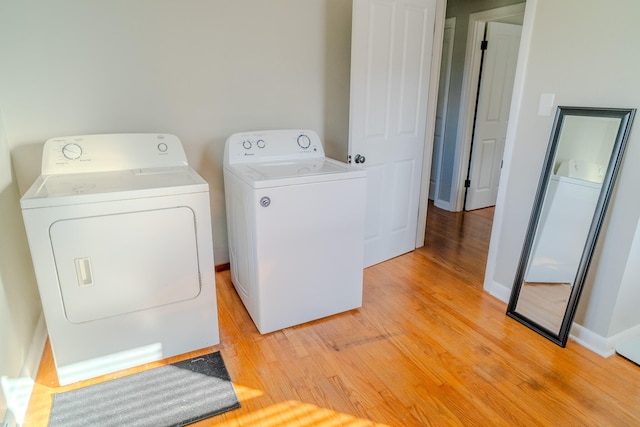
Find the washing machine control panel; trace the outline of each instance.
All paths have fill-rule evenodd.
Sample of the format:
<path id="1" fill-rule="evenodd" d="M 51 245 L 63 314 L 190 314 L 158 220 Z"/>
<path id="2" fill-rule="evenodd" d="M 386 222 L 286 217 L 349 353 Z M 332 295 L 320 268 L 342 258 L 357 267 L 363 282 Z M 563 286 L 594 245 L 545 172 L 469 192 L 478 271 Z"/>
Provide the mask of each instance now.
<path id="1" fill-rule="evenodd" d="M 106 134 L 102 135 L 86 135 L 52 138 L 44 143 L 42 161 L 42 175 L 48 175 L 85 172 L 97 172 L 140 169 L 162 168 L 188 165 L 187 160 L 181 142 L 176 136 L 167 134 Z"/>
<path id="2" fill-rule="evenodd" d="M 226 159 L 230 164 L 239 163 L 278 161 L 284 161 L 288 159 L 296 159 L 318 157 L 324 157 L 324 150 L 319 137 L 316 132 L 309 130 L 269 130 L 234 134 L 227 139 L 226 146 Z"/>
<path id="3" fill-rule="evenodd" d="M 62 147 L 62 153 L 66 159 L 73 160 L 75 160 L 79 158 L 82 154 L 82 147 L 76 143 L 75 142 L 71 142 L 66 144 Z"/>

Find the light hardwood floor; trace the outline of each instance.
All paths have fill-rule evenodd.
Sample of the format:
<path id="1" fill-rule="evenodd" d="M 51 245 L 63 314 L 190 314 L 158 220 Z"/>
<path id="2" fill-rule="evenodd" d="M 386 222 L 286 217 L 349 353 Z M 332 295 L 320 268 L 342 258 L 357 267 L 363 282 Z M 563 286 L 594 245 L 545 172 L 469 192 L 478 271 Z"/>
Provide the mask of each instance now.
<path id="1" fill-rule="evenodd" d="M 168 363 L 220 349 L 243 407 L 194 425 L 201 426 L 359 426 L 378 425 L 401 426 L 447 425 L 484 426 L 623 426 L 640 425 L 640 368 L 617 355 L 605 359 L 571 341 L 564 350 L 505 315 L 506 305 L 481 290 L 493 209 L 462 213 L 448 213 L 429 206 L 426 247 L 365 270 L 363 308 L 266 335 L 259 335 L 232 287 L 228 270 L 217 274 L 221 345 L 164 361 Z M 45 426 L 53 393 L 135 372 L 140 368 L 65 387 L 58 387 L 50 352 L 47 344 L 24 425 Z"/>

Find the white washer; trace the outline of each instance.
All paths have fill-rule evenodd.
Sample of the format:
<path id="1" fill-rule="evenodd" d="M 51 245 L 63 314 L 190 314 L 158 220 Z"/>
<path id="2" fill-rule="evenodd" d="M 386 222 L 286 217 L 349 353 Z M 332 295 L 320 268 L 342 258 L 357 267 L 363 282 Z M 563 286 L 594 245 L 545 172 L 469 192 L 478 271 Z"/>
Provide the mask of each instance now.
<path id="1" fill-rule="evenodd" d="M 164 134 L 115 134 L 65 137 L 50 139 L 44 145 L 41 175 L 21 199 L 22 211 L 59 382 L 63 385 L 217 344 L 219 340 L 208 185 L 189 165 L 178 137 Z"/>
<path id="2" fill-rule="evenodd" d="M 232 282 L 259 331 L 263 334 L 362 306 L 363 255 L 366 173 L 363 169 L 327 158 L 317 133 L 306 130 L 274 130 L 233 134 L 226 140 L 224 160 L 224 177 Z"/>

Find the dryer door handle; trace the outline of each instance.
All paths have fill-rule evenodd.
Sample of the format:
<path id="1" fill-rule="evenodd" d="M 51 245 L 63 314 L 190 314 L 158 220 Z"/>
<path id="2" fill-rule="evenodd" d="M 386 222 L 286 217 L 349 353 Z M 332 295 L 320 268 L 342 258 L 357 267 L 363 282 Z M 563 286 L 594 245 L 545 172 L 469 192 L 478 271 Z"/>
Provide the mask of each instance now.
<path id="1" fill-rule="evenodd" d="M 90 258 L 86 257 L 87 258 L 78 258 L 74 259 L 78 281 L 78 285 L 81 287 L 89 286 L 93 286 L 93 276 Z"/>

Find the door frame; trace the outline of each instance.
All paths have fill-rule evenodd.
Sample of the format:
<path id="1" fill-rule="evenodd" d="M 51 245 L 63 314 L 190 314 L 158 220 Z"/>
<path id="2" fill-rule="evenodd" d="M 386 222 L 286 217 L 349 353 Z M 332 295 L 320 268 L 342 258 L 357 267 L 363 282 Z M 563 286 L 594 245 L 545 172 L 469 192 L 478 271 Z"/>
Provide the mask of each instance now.
<path id="1" fill-rule="evenodd" d="M 504 19 L 525 14 L 525 2 L 517 4 L 474 13 L 469 15 L 469 22 L 462 84 L 460 108 L 457 133 L 458 135 L 454 157 L 453 167 L 454 173 L 452 181 L 450 198 L 452 211 L 459 211 L 463 210 L 465 192 L 464 183 L 467 172 L 467 166 L 469 162 L 472 137 L 480 67 L 482 52 L 478 47 L 484 38 L 484 33 L 487 22 Z"/>
<path id="2" fill-rule="evenodd" d="M 436 0 L 435 22 L 432 51 L 432 59 L 430 67 L 429 93 L 427 103 L 427 114 L 423 155 L 422 164 L 422 171 L 419 198 L 415 245 L 416 248 L 424 246 L 426 229 L 427 210 L 429 197 L 430 173 L 431 169 L 433 145 L 433 140 L 435 129 L 436 113 L 440 70 L 445 21 L 446 17 L 446 4 L 447 0 Z"/>
<path id="3" fill-rule="evenodd" d="M 507 176 L 509 175 L 515 142 L 515 135 L 520 117 L 524 88 L 526 63 L 530 55 L 530 48 L 533 36 L 533 23 L 538 5 L 538 0 L 528 0 L 524 20 L 513 91 L 512 102 L 510 108 L 510 120 L 508 125 L 505 145 L 503 173 Z M 509 301 L 511 289 L 495 280 L 495 271 L 499 261 L 497 255 L 504 230 L 504 206 L 506 195 L 506 184 L 499 187 L 487 257 L 483 288 L 487 292 L 505 303 Z"/>

